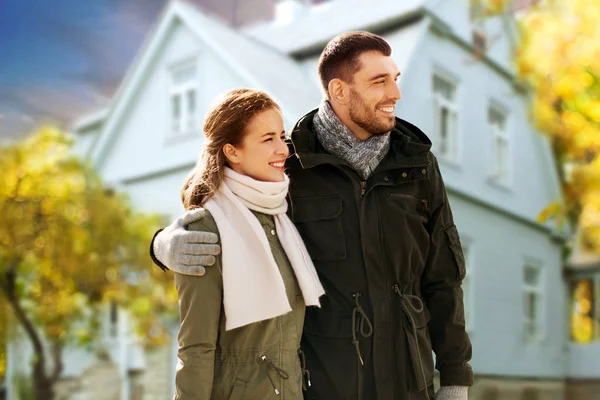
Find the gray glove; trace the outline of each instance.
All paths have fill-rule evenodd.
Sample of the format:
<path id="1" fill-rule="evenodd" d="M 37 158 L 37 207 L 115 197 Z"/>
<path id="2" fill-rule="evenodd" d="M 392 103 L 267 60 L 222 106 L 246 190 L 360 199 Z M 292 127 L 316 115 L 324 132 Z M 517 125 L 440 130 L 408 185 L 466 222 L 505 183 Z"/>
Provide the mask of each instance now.
<path id="1" fill-rule="evenodd" d="M 468 400 L 468 386 L 441 386 L 436 395 L 435 400 Z"/>
<path id="2" fill-rule="evenodd" d="M 186 212 L 175 220 L 155 237 L 153 243 L 153 249 L 154 255 L 157 259 L 171 270 L 180 274 L 200 276 L 205 275 L 205 267 L 214 265 L 216 261 L 216 257 L 220 252 L 220 246 L 218 243 L 218 235 L 212 232 L 194 231 L 190 231 L 186 229 L 189 224 L 202 219 L 206 212 L 203 208 Z"/>

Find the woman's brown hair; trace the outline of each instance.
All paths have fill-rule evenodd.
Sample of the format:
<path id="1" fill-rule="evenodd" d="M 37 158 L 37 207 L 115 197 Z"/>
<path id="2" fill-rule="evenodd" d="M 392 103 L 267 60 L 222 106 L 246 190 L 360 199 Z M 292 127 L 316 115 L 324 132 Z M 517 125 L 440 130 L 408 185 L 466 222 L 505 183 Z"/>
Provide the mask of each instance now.
<path id="1" fill-rule="evenodd" d="M 237 89 L 228 92 L 218 99 L 209 111 L 205 119 L 203 129 L 206 140 L 203 150 L 196 166 L 187 177 L 181 192 L 181 198 L 184 208 L 188 210 L 199 207 L 212 197 L 219 187 L 222 181 L 224 168 L 227 164 L 227 160 L 223 152 L 223 148 L 227 143 L 237 147 L 243 142 L 247 125 L 255 115 L 272 108 L 280 109 L 277 103 L 264 92 L 250 89 Z"/>

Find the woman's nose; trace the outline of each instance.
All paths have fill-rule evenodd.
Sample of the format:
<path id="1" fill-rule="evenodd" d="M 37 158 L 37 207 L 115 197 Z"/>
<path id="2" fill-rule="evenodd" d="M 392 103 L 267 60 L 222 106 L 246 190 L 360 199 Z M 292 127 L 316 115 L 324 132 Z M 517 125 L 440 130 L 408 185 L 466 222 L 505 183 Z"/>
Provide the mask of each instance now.
<path id="1" fill-rule="evenodd" d="M 287 157 L 289 155 L 289 151 L 287 143 L 282 139 L 280 138 L 277 143 L 277 150 L 276 148 L 277 154 L 285 155 L 283 156 Z"/>

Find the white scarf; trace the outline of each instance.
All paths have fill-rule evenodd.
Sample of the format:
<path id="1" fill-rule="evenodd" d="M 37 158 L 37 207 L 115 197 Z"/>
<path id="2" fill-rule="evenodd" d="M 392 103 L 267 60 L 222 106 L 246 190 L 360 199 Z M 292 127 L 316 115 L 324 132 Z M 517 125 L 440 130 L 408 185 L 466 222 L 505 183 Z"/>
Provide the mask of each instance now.
<path id="1" fill-rule="evenodd" d="M 250 210 L 274 216 L 276 232 L 294 271 L 307 306 L 320 306 L 319 297 L 325 293 L 319 280 L 314 266 L 303 242 L 293 223 L 286 214 L 289 179 L 286 174 L 284 182 L 262 182 L 236 172 L 226 167 L 224 171 L 224 179 L 215 195 L 204 205 L 216 221 L 220 236 L 222 248 L 222 263 L 224 294 L 223 298 L 226 320 L 226 330 L 230 330 L 252 323 L 276 317 L 291 311 L 283 280 L 273 255 L 265 232 L 257 218 Z"/>

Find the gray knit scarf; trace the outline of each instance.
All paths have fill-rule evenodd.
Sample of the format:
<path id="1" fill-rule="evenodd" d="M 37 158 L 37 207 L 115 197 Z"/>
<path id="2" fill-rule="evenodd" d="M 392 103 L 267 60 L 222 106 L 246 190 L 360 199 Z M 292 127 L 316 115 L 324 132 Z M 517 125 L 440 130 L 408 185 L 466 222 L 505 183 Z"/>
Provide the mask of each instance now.
<path id="1" fill-rule="evenodd" d="M 313 124 L 318 140 L 322 144 L 326 151 L 345 160 L 363 179 L 367 179 L 383 159 L 389 150 L 390 140 L 390 131 L 384 134 L 374 135 L 364 141 L 360 141 L 338 118 L 328 101 L 324 101 L 319 108 L 313 119 Z"/>

